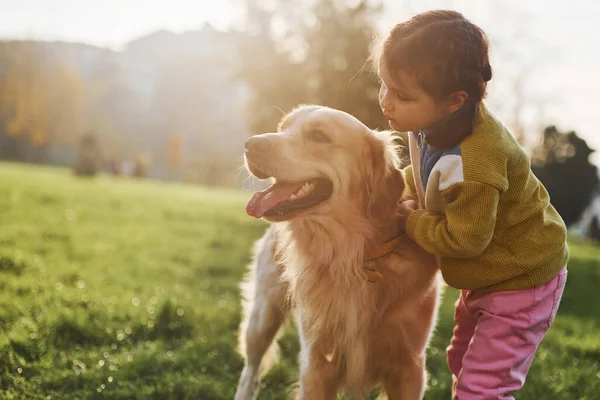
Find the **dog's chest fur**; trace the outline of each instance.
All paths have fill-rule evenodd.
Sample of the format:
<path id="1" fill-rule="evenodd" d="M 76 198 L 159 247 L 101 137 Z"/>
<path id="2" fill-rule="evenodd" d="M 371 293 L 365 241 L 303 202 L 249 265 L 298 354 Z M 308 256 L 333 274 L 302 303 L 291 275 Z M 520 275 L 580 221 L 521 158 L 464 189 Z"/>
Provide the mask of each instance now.
<path id="1" fill-rule="evenodd" d="M 298 307 L 301 340 L 315 352 L 323 355 L 339 369 L 344 371 L 345 381 L 360 385 L 366 380 L 370 380 L 369 375 L 372 371 L 365 370 L 369 364 L 370 353 L 377 350 L 373 335 L 373 327 L 381 325 L 382 314 L 378 306 L 377 288 L 362 277 L 364 236 L 347 230 L 335 229 L 336 236 L 329 235 L 327 226 L 318 224 L 289 224 L 278 231 L 278 255 L 285 266 L 284 277 L 289 283 L 291 300 Z"/>

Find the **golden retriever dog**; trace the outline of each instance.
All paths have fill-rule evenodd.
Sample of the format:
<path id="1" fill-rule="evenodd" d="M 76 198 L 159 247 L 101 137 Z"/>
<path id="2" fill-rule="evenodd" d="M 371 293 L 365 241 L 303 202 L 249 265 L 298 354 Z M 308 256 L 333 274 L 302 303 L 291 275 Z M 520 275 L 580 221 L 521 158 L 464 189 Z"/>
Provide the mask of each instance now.
<path id="1" fill-rule="evenodd" d="M 422 398 L 426 382 L 425 353 L 436 319 L 441 285 L 435 260 L 399 231 L 396 209 L 406 187 L 393 137 L 390 132 L 372 131 L 348 113 L 320 106 L 300 106 L 284 117 L 276 132 L 253 136 L 246 142 L 245 161 L 247 169 L 259 179 L 273 178 L 272 186 L 253 195 L 247 206 L 247 214 L 272 222 L 263 238 L 258 241 L 249 279 L 243 285 L 246 302 L 240 337 L 245 364 L 236 393 L 236 400 L 248 400 L 256 398 L 260 375 L 274 360 L 277 335 L 289 314 L 295 315 L 301 346 L 298 397 L 308 400 L 334 399 L 342 391 L 359 400 L 372 388 L 384 389 L 390 399 L 412 400 Z"/>

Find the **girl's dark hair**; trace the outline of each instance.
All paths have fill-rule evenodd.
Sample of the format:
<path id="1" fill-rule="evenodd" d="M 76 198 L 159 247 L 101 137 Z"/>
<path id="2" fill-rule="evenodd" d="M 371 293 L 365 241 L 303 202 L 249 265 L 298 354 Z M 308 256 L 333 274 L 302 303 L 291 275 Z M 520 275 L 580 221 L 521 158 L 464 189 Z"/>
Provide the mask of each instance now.
<path id="1" fill-rule="evenodd" d="M 479 104 L 485 96 L 487 83 L 492 77 L 492 70 L 489 62 L 487 37 L 481 29 L 456 11 L 444 10 L 435 10 L 419 14 L 407 21 L 396 25 L 387 36 L 382 45 L 379 62 L 383 62 L 393 77 L 395 71 L 403 70 L 414 76 L 425 91 L 436 99 L 443 99 L 455 91 L 464 90 L 472 101 Z"/>
<path id="2" fill-rule="evenodd" d="M 439 127 L 426 134 L 427 142 L 442 147 L 448 147 L 456 144 L 470 134 L 481 102 L 486 94 L 487 83 L 492 77 L 492 71 L 489 61 L 488 49 L 489 45 L 487 37 L 481 29 L 467 19 L 459 12 L 447 10 L 433 10 L 416 15 L 409 20 L 396 25 L 384 40 L 375 57 L 376 62 L 385 66 L 391 77 L 395 79 L 399 71 L 405 72 L 414 77 L 422 89 L 437 100 L 443 100 L 456 91 L 465 91 L 469 98 L 459 115 L 452 116 L 448 123 L 437 124 L 444 127 L 443 132 L 439 132 Z"/>

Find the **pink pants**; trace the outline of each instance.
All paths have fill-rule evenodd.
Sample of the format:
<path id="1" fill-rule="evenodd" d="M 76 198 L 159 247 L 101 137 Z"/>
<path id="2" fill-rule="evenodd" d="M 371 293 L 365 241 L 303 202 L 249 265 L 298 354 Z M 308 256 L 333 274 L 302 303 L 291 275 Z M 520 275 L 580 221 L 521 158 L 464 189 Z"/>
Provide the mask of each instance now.
<path id="1" fill-rule="evenodd" d="M 455 320 L 456 324 L 450 346 L 447 349 L 448 364 L 453 376 L 453 399 L 466 400 L 476 399 L 481 400 L 494 399 L 509 400 L 514 398 L 511 394 L 522 387 L 537 349 L 552 323 L 557 312 L 566 281 L 567 271 L 565 266 L 556 277 L 545 284 L 534 289 L 485 293 L 468 290 L 462 290 L 456 303 Z"/>

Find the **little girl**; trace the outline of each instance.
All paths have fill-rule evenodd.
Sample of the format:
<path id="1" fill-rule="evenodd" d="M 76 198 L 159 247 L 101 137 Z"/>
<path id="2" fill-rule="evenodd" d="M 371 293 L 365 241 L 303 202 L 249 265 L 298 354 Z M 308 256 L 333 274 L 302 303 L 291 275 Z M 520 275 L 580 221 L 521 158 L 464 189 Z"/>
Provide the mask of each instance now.
<path id="1" fill-rule="evenodd" d="M 413 199 L 400 204 L 400 215 L 407 234 L 425 250 L 437 256 L 442 274 L 447 284 L 461 290 L 456 306 L 453 337 L 447 351 L 448 364 L 453 376 L 453 399 L 513 399 L 511 393 L 522 388 L 537 348 L 554 320 L 566 281 L 568 255 L 565 224 L 549 201 L 548 193 L 532 172 L 528 156 L 507 130 L 482 103 L 488 82 L 492 76 L 488 55 L 488 43 L 484 32 L 456 11 L 429 11 L 395 26 L 384 41 L 377 56 L 378 73 L 381 79 L 380 106 L 392 129 L 409 133 L 410 166 L 405 169 L 408 190 Z"/>

